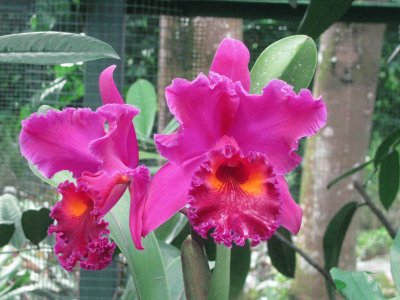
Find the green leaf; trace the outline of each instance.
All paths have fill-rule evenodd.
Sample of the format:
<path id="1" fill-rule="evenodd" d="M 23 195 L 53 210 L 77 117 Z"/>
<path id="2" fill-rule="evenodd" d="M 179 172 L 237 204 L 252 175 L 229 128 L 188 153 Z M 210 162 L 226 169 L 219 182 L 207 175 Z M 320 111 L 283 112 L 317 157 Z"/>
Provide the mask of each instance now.
<path id="1" fill-rule="evenodd" d="M 139 156 L 140 160 L 162 160 L 165 159 L 158 154 L 159 153 L 153 152 L 139 151 Z"/>
<path id="2" fill-rule="evenodd" d="M 57 188 L 59 184 L 67 180 L 71 182 L 75 182 L 75 180 L 72 176 L 72 173 L 68 171 L 61 171 L 57 173 L 51 178 L 50 179 L 41 174 L 37 167 L 34 165 L 28 162 L 29 167 L 33 173 L 35 175 L 40 179 L 50 185 Z"/>
<path id="3" fill-rule="evenodd" d="M 332 268 L 330 272 L 335 282 L 335 284 L 340 293 L 348 300 L 357 300 L 361 299 L 366 300 L 381 300 L 385 299 L 380 288 L 378 283 L 371 277 L 364 272 L 352 272 L 344 271 L 336 268 Z"/>
<path id="4" fill-rule="evenodd" d="M 163 134 L 169 134 L 173 132 L 177 129 L 178 129 L 179 125 L 179 124 L 175 118 L 173 118 L 165 127 L 163 131 Z"/>
<path id="5" fill-rule="evenodd" d="M 188 299 L 191 300 L 201 300 L 206 299 L 209 289 L 211 274 L 206 256 L 204 250 L 197 242 L 193 240 L 191 236 L 188 236 L 182 245 L 181 257 L 182 259 L 182 266 L 184 277 L 185 292 Z"/>
<path id="6" fill-rule="evenodd" d="M 187 221 L 185 225 L 182 229 L 173 240 L 171 243 L 174 246 L 179 249 L 181 248 L 183 243 L 190 233 L 191 232 L 190 227 L 190 225 Z"/>
<path id="7" fill-rule="evenodd" d="M 341 0 L 339 5 L 337 0 L 312 0 L 309 5 L 302 21 L 299 27 L 298 32 L 300 34 L 305 34 L 315 39 L 317 38 L 327 29 L 334 23 L 338 21 L 348 10 L 351 6 L 353 0 Z"/>
<path id="8" fill-rule="evenodd" d="M 42 208 L 38 210 L 30 210 L 24 211 L 21 218 L 21 222 L 24 233 L 27 239 L 29 239 L 33 244 L 38 245 L 42 240 L 46 238 L 47 234 L 48 227 L 53 223 L 53 219 L 49 217 L 50 211 L 48 208 Z"/>
<path id="9" fill-rule="evenodd" d="M 121 251 L 127 259 L 133 278 L 139 299 L 144 300 L 163 299 L 168 300 L 170 295 L 165 265 L 157 239 L 153 233 L 148 234 L 142 241 L 144 250 L 137 250 L 133 243 L 129 227 L 129 212 L 130 200 L 129 193 L 126 192 L 123 196 L 113 208 L 104 218 L 108 221 L 112 239 L 116 242 Z"/>
<path id="10" fill-rule="evenodd" d="M 161 240 L 170 243 L 174 240 L 183 229 L 187 223 L 187 217 L 180 213 L 177 213 L 171 218 L 155 230 L 155 234 L 158 240 Z"/>
<path id="11" fill-rule="evenodd" d="M 8 244 L 10 241 L 15 231 L 15 225 L 12 223 L 1 223 L 0 226 L 0 248 Z"/>
<path id="12" fill-rule="evenodd" d="M 374 160 L 370 160 L 366 162 L 349 170 L 345 172 L 328 183 L 327 188 L 329 189 L 338 182 L 347 177 L 363 169 L 367 166 L 374 162 Z"/>
<path id="13" fill-rule="evenodd" d="M 343 242 L 352 219 L 356 210 L 357 210 L 358 206 L 357 202 L 349 202 L 342 207 L 334 216 L 330 221 L 324 234 L 323 241 L 324 261 L 326 270 L 329 270 L 333 267 L 337 267 L 339 262 L 340 254 Z M 331 285 L 327 283 L 326 285 L 329 296 L 330 295 L 331 299 L 335 299 L 334 294 L 334 290 Z"/>
<path id="14" fill-rule="evenodd" d="M 152 84 L 146 80 L 140 79 L 133 83 L 127 92 L 126 103 L 130 104 L 140 109 L 140 113 L 134 119 L 134 123 L 136 132 L 139 136 L 146 137 L 150 137 L 153 127 L 156 115 L 157 107 L 157 98 L 155 90 Z"/>
<path id="15" fill-rule="evenodd" d="M 329 270 L 333 267 L 337 267 L 343 242 L 347 232 L 349 226 L 356 211 L 358 207 L 357 202 L 349 202 L 342 207 L 334 216 L 330 221 L 324 234 L 323 241 L 324 259 L 325 265 L 325 269 Z"/>
<path id="16" fill-rule="evenodd" d="M 37 112 L 40 114 L 44 114 L 51 110 L 59 111 L 59 110 L 55 108 L 48 105 L 42 105 L 38 108 Z"/>
<path id="17" fill-rule="evenodd" d="M 251 251 L 248 242 L 244 247 L 233 245 L 231 251 L 230 276 L 230 284 L 229 299 L 235 299 L 239 296 L 243 289 L 248 273 L 250 269 L 251 257 Z"/>
<path id="18" fill-rule="evenodd" d="M 183 299 L 185 293 L 184 286 L 182 266 L 180 252 L 178 249 L 171 245 L 164 242 L 159 242 L 160 247 L 163 257 L 165 264 L 168 281 L 170 292 L 171 299 L 175 300 L 176 299 Z"/>
<path id="19" fill-rule="evenodd" d="M 121 296 L 120 300 L 135 300 L 137 299 L 136 295 L 136 290 L 134 282 L 132 276 L 129 276 L 125 287 L 122 295 Z"/>
<path id="20" fill-rule="evenodd" d="M 391 150 L 393 146 L 400 142 L 400 129 L 394 131 L 385 138 L 376 150 L 374 158 L 374 165 L 376 169 L 378 166 Z"/>
<path id="21" fill-rule="evenodd" d="M 315 43 L 310 37 L 303 35 L 295 35 L 280 40 L 272 44 L 263 51 L 255 63 L 251 71 L 251 93 L 261 93 L 263 87 L 272 79 L 280 79 L 285 81 L 289 84 L 293 86 L 295 91 L 299 91 L 302 88 L 307 88 L 315 72 L 317 61 L 317 51 Z"/>
<path id="22" fill-rule="evenodd" d="M 383 206 L 387 209 L 390 207 L 395 199 L 399 189 L 400 173 L 400 167 L 399 154 L 396 150 L 384 157 L 380 164 L 378 177 L 379 185 L 379 194 L 380 200 Z"/>
<path id="23" fill-rule="evenodd" d="M 398 292 L 400 292 L 400 230 L 397 234 L 392 247 L 391 250 L 390 255 L 391 271 L 394 282 Z"/>
<path id="24" fill-rule="evenodd" d="M 224 246 L 225 245 L 217 244 L 216 249 L 216 257 L 215 266 L 211 277 L 210 288 L 208 298 L 208 300 L 229 300 L 230 280 L 230 267 L 231 253 L 231 249 Z"/>
<path id="25" fill-rule="evenodd" d="M 15 226 L 15 232 L 11 240 L 12 245 L 17 248 L 21 248 L 25 244 L 26 240 L 25 236 L 22 229 L 21 222 L 20 223 L 22 213 L 20 208 L 18 204 L 18 200 L 15 196 L 11 194 L 6 193 L 0 196 L 0 223 L 13 223 Z"/>
<path id="26" fill-rule="evenodd" d="M 284 243 L 274 236 L 272 236 L 270 240 L 269 239 L 267 243 L 268 249 L 268 253 L 270 257 L 272 265 L 282 274 L 290 278 L 294 278 L 295 271 L 296 259 L 295 251 Z M 290 232 L 285 229 L 281 227 L 278 231 L 289 240 L 291 241 L 291 236 Z"/>
<path id="27" fill-rule="evenodd" d="M 27 33 L 13 34 L 0 37 L 0 62 L 7 63 L 44 64 L 46 65 L 51 64 L 74 63 L 87 61 L 104 58 L 111 58 L 120 59 L 111 46 L 106 43 L 91 37 L 78 34 L 59 32 L 33 32 Z"/>

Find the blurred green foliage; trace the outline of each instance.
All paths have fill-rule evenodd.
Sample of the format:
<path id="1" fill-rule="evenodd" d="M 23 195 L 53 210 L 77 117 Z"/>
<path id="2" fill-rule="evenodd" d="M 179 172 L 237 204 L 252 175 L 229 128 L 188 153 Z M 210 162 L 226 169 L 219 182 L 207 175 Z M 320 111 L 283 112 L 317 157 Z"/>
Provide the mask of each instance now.
<path id="1" fill-rule="evenodd" d="M 362 260 L 368 260 L 373 258 L 377 256 L 388 254 L 388 252 L 393 243 L 392 238 L 388 235 L 387 230 L 383 227 L 378 228 L 370 230 L 362 231 L 358 234 L 357 238 L 356 251 L 357 257 Z"/>

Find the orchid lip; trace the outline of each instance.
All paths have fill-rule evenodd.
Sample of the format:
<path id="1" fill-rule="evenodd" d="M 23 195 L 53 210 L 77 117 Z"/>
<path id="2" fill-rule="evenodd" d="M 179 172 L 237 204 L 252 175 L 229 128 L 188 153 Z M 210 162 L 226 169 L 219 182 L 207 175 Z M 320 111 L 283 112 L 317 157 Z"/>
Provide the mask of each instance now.
<path id="1" fill-rule="evenodd" d="M 194 175 L 189 193 L 189 218 L 193 227 L 202 237 L 206 238 L 209 231 L 213 230 L 212 236 L 216 242 L 231 246 L 232 242 L 243 246 L 246 240 L 250 239 L 253 245 L 270 238 L 280 224 L 281 206 L 280 194 L 275 175 L 272 167 L 264 155 L 257 153 L 251 153 L 244 155 L 240 150 L 229 144 L 222 148 L 210 151 L 207 156 L 207 160 L 198 168 Z"/>

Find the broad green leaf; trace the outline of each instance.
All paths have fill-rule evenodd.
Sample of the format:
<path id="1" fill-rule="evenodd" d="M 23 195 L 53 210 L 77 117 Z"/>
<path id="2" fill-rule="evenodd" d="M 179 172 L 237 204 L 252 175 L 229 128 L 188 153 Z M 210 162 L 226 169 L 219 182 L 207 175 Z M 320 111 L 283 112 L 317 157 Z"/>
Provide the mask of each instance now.
<path id="1" fill-rule="evenodd" d="M 136 290 L 134 282 L 132 276 L 129 276 L 129 277 L 125 286 L 123 294 L 121 296 L 120 300 L 136 300 L 137 298 Z"/>
<path id="2" fill-rule="evenodd" d="M 183 243 L 190 233 L 190 225 L 187 221 L 185 225 L 182 229 L 178 234 L 173 240 L 171 243 L 174 246 L 179 249 L 181 249 Z"/>
<path id="3" fill-rule="evenodd" d="M 323 241 L 324 261 L 326 270 L 329 270 L 333 267 L 337 267 L 339 262 L 340 254 L 343 242 L 352 219 L 356 210 L 357 210 L 358 206 L 357 202 L 349 202 L 342 207 L 334 216 L 330 221 L 324 234 Z M 334 294 L 335 294 L 334 290 L 331 285 L 327 283 L 326 285 L 328 294 L 330 295 L 331 299 L 335 299 Z"/>
<path id="4" fill-rule="evenodd" d="M 173 118 L 165 127 L 163 131 L 163 134 L 169 134 L 173 132 L 177 129 L 178 129 L 179 125 L 179 124 L 175 118 Z"/>
<path id="5" fill-rule="evenodd" d="M 270 240 L 269 239 L 267 243 L 268 249 L 268 253 L 270 257 L 272 265 L 282 274 L 290 278 L 294 278 L 295 271 L 296 259 L 295 251 L 284 243 L 274 236 L 272 236 Z M 281 227 L 278 231 L 288 239 L 291 240 L 291 236 L 290 232 L 285 229 Z"/>
<path id="6" fill-rule="evenodd" d="M 29 239 L 33 244 L 38 245 L 41 241 L 47 237 L 47 231 L 49 226 L 53 223 L 53 219 L 49 217 L 50 211 L 48 208 L 42 208 L 39 210 L 30 210 L 24 211 L 21 218 L 21 222 L 24 233 L 27 239 Z"/>
<path id="7" fill-rule="evenodd" d="M 59 184 L 67 180 L 71 182 L 75 182 L 75 180 L 72 176 L 72 173 L 68 171 L 61 171 L 57 173 L 51 178 L 50 179 L 41 174 L 37 167 L 34 165 L 28 162 L 29 167 L 33 173 L 35 175 L 40 179 L 50 185 L 57 188 Z"/>
<path id="8" fill-rule="evenodd" d="M 295 91 L 298 91 L 302 88 L 307 88 L 315 72 L 317 61 L 317 51 L 315 43 L 310 37 L 303 35 L 295 35 L 280 40 L 272 44 L 263 51 L 255 63 L 251 71 L 251 93 L 260 93 L 270 80 L 275 79 L 280 79 L 285 81 L 289 84 L 293 86 Z"/>
<path id="9" fill-rule="evenodd" d="M 137 250 L 133 243 L 129 227 L 129 210 L 130 200 L 129 193 L 125 193 L 123 196 L 113 208 L 104 218 L 109 222 L 110 234 L 112 238 L 116 243 L 126 258 L 128 263 L 134 280 L 137 293 L 139 299 L 144 300 L 163 299 L 168 300 L 170 295 L 168 281 L 165 266 L 159 245 L 155 236 L 153 233 L 148 234 L 142 241 L 144 250 Z"/>
<path id="10" fill-rule="evenodd" d="M 343 242 L 352 219 L 356 210 L 357 210 L 358 206 L 357 202 L 349 202 L 342 207 L 334 216 L 330 221 L 324 234 L 323 241 L 324 259 L 325 265 L 325 269 L 329 270 L 333 267 L 337 267 Z"/>
<path id="11" fill-rule="evenodd" d="M 21 217 L 22 213 L 18 203 L 18 199 L 12 194 L 6 193 L 0 196 L 0 222 L 5 223 L 13 223 L 15 226 L 15 231 L 12 237 L 10 242 L 13 246 L 17 248 L 21 248 L 25 243 L 27 241 L 23 232 L 21 224 Z"/>
<path id="12" fill-rule="evenodd" d="M 41 105 L 38 109 L 37 113 L 38 112 L 40 114 L 44 114 L 51 110 L 59 111 L 59 110 L 48 105 Z"/>
<path id="13" fill-rule="evenodd" d="M 339 292 L 348 300 L 382 300 L 386 298 L 383 295 L 379 285 L 377 281 L 376 281 L 365 272 L 354 272 L 344 271 L 337 268 L 332 268 L 330 272 L 334 280 L 336 286 Z"/>
<path id="14" fill-rule="evenodd" d="M 230 284 L 229 299 L 235 299 L 239 296 L 243 289 L 248 273 L 250 269 L 251 257 L 251 252 L 249 244 L 244 245 L 246 246 L 241 247 L 236 245 L 232 246 L 231 254 L 230 273 Z"/>
<path id="15" fill-rule="evenodd" d="M 374 165 L 376 169 L 378 166 L 382 161 L 388 154 L 393 146 L 399 143 L 400 141 L 400 129 L 394 131 L 385 138 L 376 150 L 374 158 Z"/>
<path id="16" fill-rule="evenodd" d="M 158 154 L 159 153 L 153 152 L 139 151 L 139 156 L 140 160 L 162 160 L 165 159 Z"/>
<path id="17" fill-rule="evenodd" d="M 139 136 L 146 137 L 150 137 L 153 127 L 156 115 L 157 107 L 157 98 L 155 90 L 152 84 L 148 80 L 140 79 L 133 83 L 127 92 L 126 103 L 130 104 L 140 109 L 140 113 L 134 119 L 134 123 L 136 132 Z"/>
<path id="18" fill-rule="evenodd" d="M 400 165 L 399 154 L 396 150 L 384 157 L 380 164 L 378 177 L 379 185 L 379 194 L 380 200 L 383 206 L 387 209 L 390 207 L 395 199 L 399 189 L 400 173 Z"/>
<path id="19" fill-rule="evenodd" d="M 8 244 L 12 237 L 15 231 L 15 225 L 12 223 L 0 223 L 0 248 Z"/>
<path id="20" fill-rule="evenodd" d="M 87 36 L 78 34 L 59 32 L 31 32 L 27 33 L 13 34 L 4 36 L 0 36 L 0 62 L 7 63 L 42 64 L 56 64 L 82 62 L 87 61 L 104 58 L 112 58 L 119 59 L 119 57 L 110 45 L 97 39 Z"/>
<path id="21" fill-rule="evenodd" d="M 347 177 L 363 169 L 367 166 L 374 162 L 374 160 L 370 160 L 366 162 L 347 171 L 334 179 L 328 183 L 327 188 L 329 189 L 338 182 Z"/>
<path id="22" fill-rule="evenodd" d="M 182 245 L 181 255 L 184 278 L 185 291 L 186 295 L 189 300 L 199 300 L 206 299 L 209 289 L 211 274 L 206 256 L 204 250 L 197 242 L 193 240 L 191 236 L 188 236 Z"/>
<path id="23" fill-rule="evenodd" d="M 299 27 L 298 32 L 299 34 L 303 34 L 311 36 L 314 39 L 318 38 L 320 35 L 334 23 L 338 21 L 347 11 L 351 6 L 353 0 L 341 0 L 339 5 L 338 0 L 312 0 L 309 5 L 302 21 Z"/>
<path id="24" fill-rule="evenodd" d="M 177 236 L 180 233 L 187 223 L 187 217 L 180 213 L 177 213 L 171 218 L 155 230 L 155 234 L 158 240 L 162 240 L 168 243 L 171 243 Z"/>
<path id="25" fill-rule="evenodd" d="M 229 300 L 230 280 L 230 269 L 231 253 L 231 249 L 224 246 L 225 245 L 217 244 L 216 249 L 216 255 L 215 266 L 211 277 L 209 294 L 208 296 L 208 300 Z"/>
<path id="26" fill-rule="evenodd" d="M 397 234 L 392 247 L 391 250 L 390 255 L 391 271 L 394 282 L 398 292 L 400 293 L 400 230 Z"/>
<path id="27" fill-rule="evenodd" d="M 181 259 L 181 254 L 179 250 L 175 247 L 171 245 L 161 241 L 159 243 L 161 251 L 165 264 L 168 281 L 170 291 L 170 295 L 172 300 L 184 300 L 185 295 L 182 266 Z"/>
<path id="28" fill-rule="evenodd" d="M 207 257 L 209 261 L 215 261 L 216 259 L 216 244 L 213 238 L 209 235 L 208 238 L 203 240 L 203 244 Z"/>

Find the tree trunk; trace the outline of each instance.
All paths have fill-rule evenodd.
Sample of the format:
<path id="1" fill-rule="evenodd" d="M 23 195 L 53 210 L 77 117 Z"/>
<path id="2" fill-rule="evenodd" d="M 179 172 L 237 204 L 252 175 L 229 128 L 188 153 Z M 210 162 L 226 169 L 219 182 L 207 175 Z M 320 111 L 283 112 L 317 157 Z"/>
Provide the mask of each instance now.
<path id="1" fill-rule="evenodd" d="M 203 17 L 197 17 L 193 19 L 194 35 L 193 68 L 193 75 L 195 76 L 201 72 L 207 74 L 216 50 L 223 38 L 228 37 L 243 40 L 243 19 L 225 18 Z"/>
<path id="2" fill-rule="evenodd" d="M 328 124 L 318 135 L 308 140 L 302 176 L 300 201 L 304 210 L 304 216 L 302 228 L 298 238 L 298 243 L 310 256 L 324 266 L 323 259 L 322 240 L 327 225 L 333 216 L 345 203 L 360 199 L 353 189 L 350 179 L 342 181 L 329 190 L 326 187 L 328 182 L 356 164 L 364 162 L 369 142 L 372 115 L 374 106 L 383 38 L 385 26 L 380 24 L 352 24 L 348 25 L 337 23 L 322 35 L 320 43 L 319 64 L 313 88 L 315 96 L 323 96 L 328 108 Z M 296 299 L 328 299 L 323 278 L 300 257 L 292 290 Z M 348 232 L 341 252 L 340 267 L 354 270 L 355 264 L 355 237 L 356 219 Z M 352 179 L 362 178 L 362 174 L 358 173 Z"/>
<path id="3" fill-rule="evenodd" d="M 166 106 L 165 97 L 165 87 L 171 84 L 173 78 L 182 77 L 191 80 L 200 72 L 208 73 L 208 70 L 215 52 L 222 38 L 227 37 L 242 39 L 242 19 L 202 17 L 197 17 L 193 19 L 169 16 L 160 16 L 160 41 L 158 65 L 158 81 L 157 85 L 158 95 L 159 111 L 157 128 L 160 133 L 168 123 L 171 117 Z"/>

